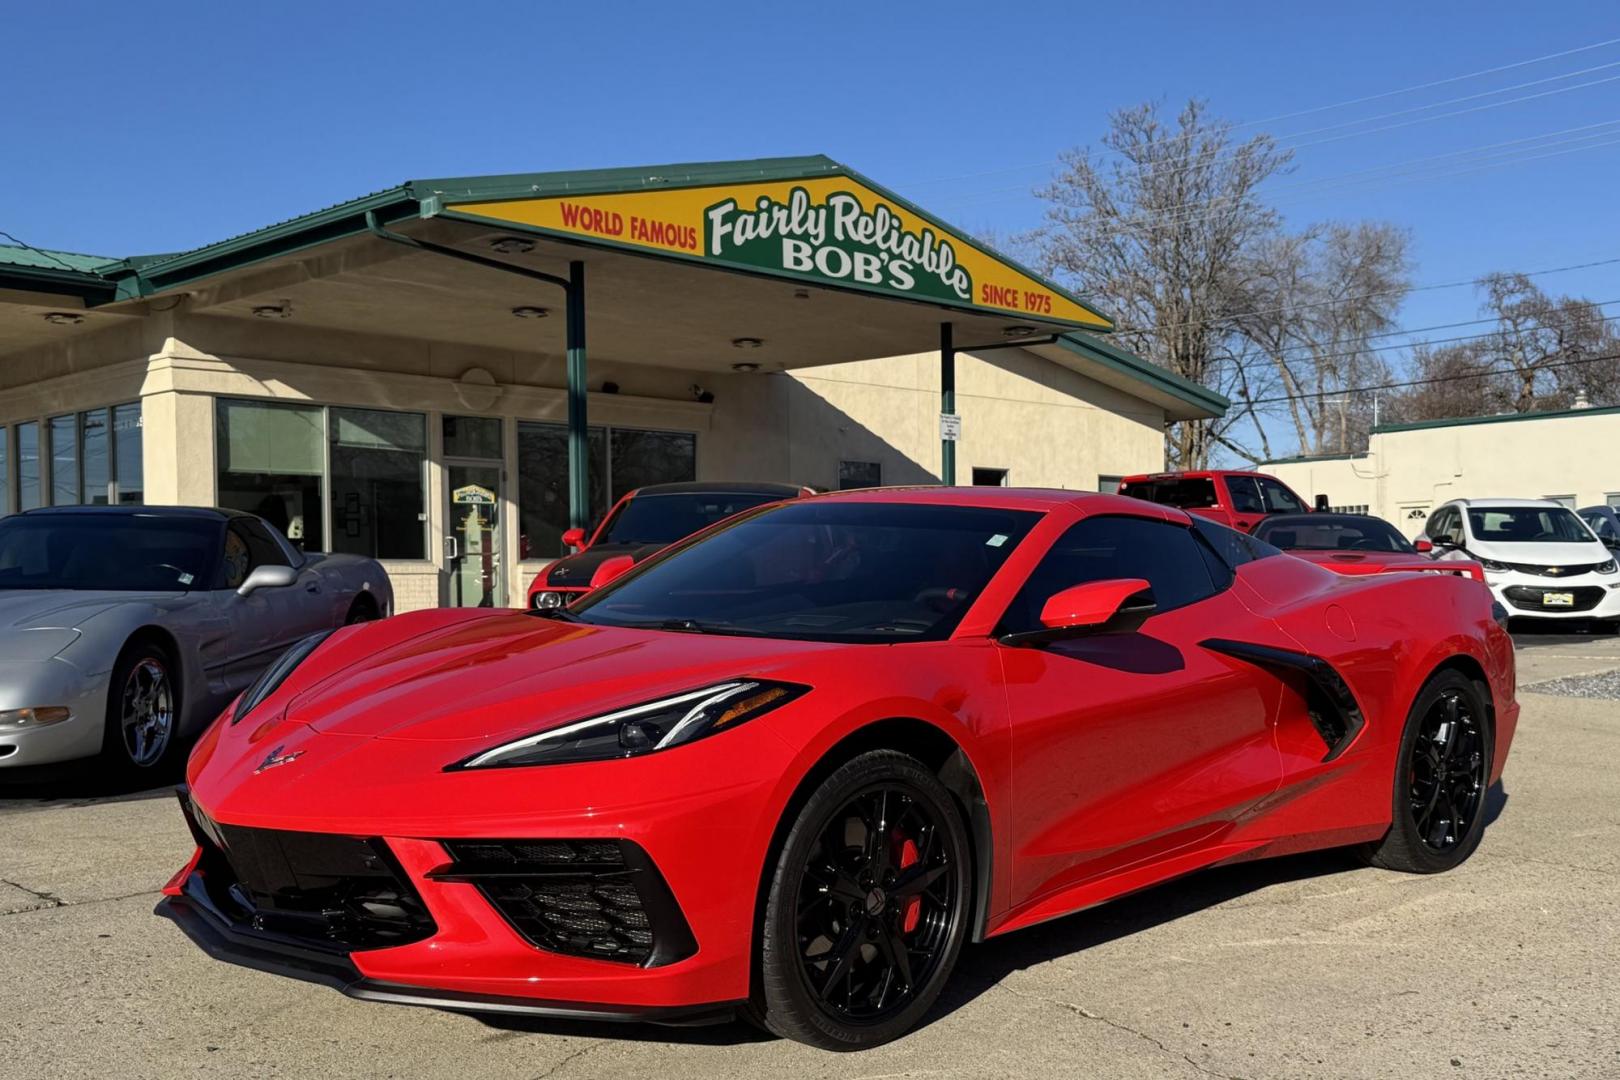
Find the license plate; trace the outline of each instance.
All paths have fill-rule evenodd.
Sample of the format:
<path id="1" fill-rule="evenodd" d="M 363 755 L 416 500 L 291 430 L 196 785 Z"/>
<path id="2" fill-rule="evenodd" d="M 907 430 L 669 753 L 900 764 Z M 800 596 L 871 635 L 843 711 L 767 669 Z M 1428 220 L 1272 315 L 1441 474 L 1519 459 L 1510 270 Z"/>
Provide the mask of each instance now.
<path id="1" fill-rule="evenodd" d="M 1570 607 L 1574 605 L 1574 594 L 1566 592 L 1545 592 L 1542 597 L 1543 606 L 1554 607 Z"/>

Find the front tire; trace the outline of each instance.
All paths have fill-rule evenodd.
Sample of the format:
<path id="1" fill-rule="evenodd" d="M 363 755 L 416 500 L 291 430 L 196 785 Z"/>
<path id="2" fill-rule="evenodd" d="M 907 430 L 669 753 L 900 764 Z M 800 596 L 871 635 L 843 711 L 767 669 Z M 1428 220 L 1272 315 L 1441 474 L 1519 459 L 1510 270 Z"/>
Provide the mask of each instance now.
<path id="1" fill-rule="evenodd" d="M 180 705 L 177 667 L 166 648 L 153 640 L 137 640 L 127 645 L 114 666 L 108 686 L 107 714 L 100 761 L 105 771 L 122 779 L 161 778 L 177 756 L 179 743 Z"/>
<path id="2" fill-rule="evenodd" d="M 1420 691 L 1410 712 L 1397 757 L 1391 829 L 1367 854 L 1371 864 L 1411 873 L 1436 873 L 1449 870 L 1467 860 L 1482 839 L 1486 814 L 1486 796 L 1494 741 L 1483 687 L 1458 671 L 1445 671 L 1431 678 Z"/>
<path id="3" fill-rule="evenodd" d="M 952 797 L 932 772 L 914 758 L 892 750 L 865 752 L 836 770 L 817 787 L 796 817 L 771 871 L 760 939 L 760 983 L 752 1006 L 757 1020 L 778 1035 L 828 1050 L 859 1050 L 882 1044 L 910 1031 L 934 1003 L 954 967 L 967 933 L 971 891 L 969 833 Z"/>

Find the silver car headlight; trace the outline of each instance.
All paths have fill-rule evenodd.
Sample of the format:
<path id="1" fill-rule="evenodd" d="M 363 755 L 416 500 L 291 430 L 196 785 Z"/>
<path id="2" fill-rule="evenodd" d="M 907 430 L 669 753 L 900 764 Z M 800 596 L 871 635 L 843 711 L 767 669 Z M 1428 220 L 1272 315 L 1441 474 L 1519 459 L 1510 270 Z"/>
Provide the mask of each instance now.
<path id="1" fill-rule="evenodd" d="M 534 594 L 532 607 L 537 610 L 554 610 L 564 606 L 567 598 L 565 593 L 551 591 L 545 591 Z"/>
<path id="2" fill-rule="evenodd" d="M 294 644 L 260 674 L 258 678 L 242 695 L 232 715 L 231 723 L 236 724 L 276 691 L 291 673 L 330 636 L 333 631 L 329 630 L 311 635 Z"/>
<path id="3" fill-rule="evenodd" d="M 1509 571 L 1513 569 L 1511 564 L 1501 562 L 1485 558 L 1479 558 L 1478 560 L 1482 567 L 1487 571 L 1500 573 Z"/>
<path id="4" fill-rule="evenodd" d="M 682 745 L 731 728 L 787 704 L 809 690 L 806 686 L 764 680 L 738 679 L 684 692 L 570 723 L 495 747 L 449 767 L 459 769 L 576 763 L 638 756 Z"/>
<path id="5" fill-rule="evenodd" d="M 1620 566 L 1613 557 L 1606 561 L 1595 566 L 1594 569 L 1598 574 L 1613 574 L 1620 570 Z"/>

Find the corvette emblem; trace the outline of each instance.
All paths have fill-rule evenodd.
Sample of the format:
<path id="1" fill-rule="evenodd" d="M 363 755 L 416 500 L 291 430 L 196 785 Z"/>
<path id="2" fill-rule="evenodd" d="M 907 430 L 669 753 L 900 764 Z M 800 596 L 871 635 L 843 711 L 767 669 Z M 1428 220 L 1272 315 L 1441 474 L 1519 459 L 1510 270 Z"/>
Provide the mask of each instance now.
<path id="1" fill-rule="evenodd" d="M 301 750 L 296 750 L 286 754 L 281 753 L 283 746 L 278 744 L 266 757 L 254 771 L 254 776 L 273 768 L 290 763 L 303 755 L 305 751 Z"/>

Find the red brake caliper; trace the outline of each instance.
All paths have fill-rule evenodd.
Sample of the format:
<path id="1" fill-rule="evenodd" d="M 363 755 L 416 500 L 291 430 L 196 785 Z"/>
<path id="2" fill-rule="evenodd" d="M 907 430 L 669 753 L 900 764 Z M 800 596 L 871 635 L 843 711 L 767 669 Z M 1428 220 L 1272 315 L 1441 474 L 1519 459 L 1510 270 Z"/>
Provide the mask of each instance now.
<path id="1" fill-rule="evenodd" d="M 905 901 L 901 923 L 902 932 L 909 934 L 915 930 L 920 920 L 921 896 L 913 896 Z M 918 863 L 920 857 L 917 847 L 913 840 L 906 838 L 901 841 L 896 861 L 900 872 Z"/>

